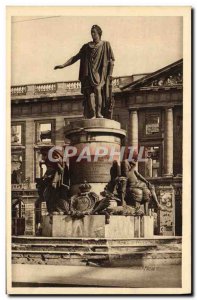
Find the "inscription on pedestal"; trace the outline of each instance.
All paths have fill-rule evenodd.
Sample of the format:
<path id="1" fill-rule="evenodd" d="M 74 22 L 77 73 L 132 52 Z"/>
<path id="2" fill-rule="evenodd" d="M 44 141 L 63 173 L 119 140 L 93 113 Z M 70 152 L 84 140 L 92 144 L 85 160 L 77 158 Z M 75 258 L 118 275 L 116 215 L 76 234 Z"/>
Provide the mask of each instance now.
<path id="1" fill-rule="evenodd" d="M 102 182 L 106 183 L 110 181 L 110 168 L 112 167 L 112 163 L 110 162 L 88 162 L 78 163 L 76 162 L 72 164 L 71 169 L 71 183 L 74 184 L 82 183 L 85 179 L 87 182 L 96 183 L 102 183 Z"/>

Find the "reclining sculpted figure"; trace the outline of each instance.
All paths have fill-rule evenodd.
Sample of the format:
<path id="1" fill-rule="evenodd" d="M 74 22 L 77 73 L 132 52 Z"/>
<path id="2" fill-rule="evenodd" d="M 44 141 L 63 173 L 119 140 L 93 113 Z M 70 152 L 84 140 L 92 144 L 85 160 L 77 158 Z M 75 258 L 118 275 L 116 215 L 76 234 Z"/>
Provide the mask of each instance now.
<path id="1" fill-rule="evenodd" d="M 126 183 L 122 188 L 124 188 L 123 189 L 122 193 L 125 194 L 125 200 L 127 205 L 135 206 L 139 208 L 141 204 L 144 204 L 144 211 L 145 215 L 148 215 L 148 207 L 150 202 L 153 201 L 154 205 L 155 203 L 157 207 L 157 209 L 162 209 L 162 208 L 158 201 L 154 186 L 147 181 L 140 173 L 135 170 L 136 162 L 134 161 L 129 162 L 128 160 L 124 160 L 121 164 L 121 175 L 122 177 L 127 178 Z"/>

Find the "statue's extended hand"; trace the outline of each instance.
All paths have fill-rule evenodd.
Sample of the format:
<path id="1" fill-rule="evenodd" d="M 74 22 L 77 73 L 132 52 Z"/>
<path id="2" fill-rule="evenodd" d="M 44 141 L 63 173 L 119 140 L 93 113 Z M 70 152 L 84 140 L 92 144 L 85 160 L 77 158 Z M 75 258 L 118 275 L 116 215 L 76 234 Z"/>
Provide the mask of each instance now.
<path id="1" fill-rule="evenodd" d="M 54 67 L 54 70 L 59 69 L 63 68 L 62 67 L 61 65 L 58 65 Z"/>

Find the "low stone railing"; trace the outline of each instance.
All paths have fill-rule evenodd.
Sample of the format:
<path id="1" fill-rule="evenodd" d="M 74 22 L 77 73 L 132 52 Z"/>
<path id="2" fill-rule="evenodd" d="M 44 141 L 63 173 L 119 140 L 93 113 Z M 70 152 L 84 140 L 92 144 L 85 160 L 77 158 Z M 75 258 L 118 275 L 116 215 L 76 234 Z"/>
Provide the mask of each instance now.
<path id="1" fill-rule="evenodd" d="M 40 93 L 55 93 L 57 90 L 57 83 L 50 83 L 48 84 L 38 84 L 34 85 L 34 92 L 35 94 Z"/>
<path id="2" fill-rule="evenodd" d="M 119 77 L 117 78 L 113 78 L 112 83 L 112 87 L 114 88 L 119 87 L 120 82 L 120 78 Z"/>
<path id="3" fill-rule="evenodd" d="M 24 85 L 20 86 L 12 86 L 11 89 L 11 96 L 18 95 L 26 95 L 27 91 L 27 85 Z"/>
<path id="4" fill-rule="evenodd" d="M 68 82 L 65 82 L 65 89 L 68 90 L 77 90 L 81 89 L 81 82 L 79 81 L 72 81 Z"/>
<path id="5" fill-rule="evenodd" d="M 64 91 L 68 93 L 71 92 L 72 93 L 79 92 L 80 94 L 81 85 L 80 81 L 69 81 L 65 82 L 47 83 L 38 84 L 34 84 L 17 86 L 12 86 L 11 89 L 11 95 L 12 97 L 26 95 L 30 95 L 49 94 L 53 94 L 57 93 L 58 94 L 62 94 Z M 124 79 L 124 77 L 117 77 L 112 79 L 112 88 L 114 89 L 119 88 L 120 83 L 121 79 Z"/>

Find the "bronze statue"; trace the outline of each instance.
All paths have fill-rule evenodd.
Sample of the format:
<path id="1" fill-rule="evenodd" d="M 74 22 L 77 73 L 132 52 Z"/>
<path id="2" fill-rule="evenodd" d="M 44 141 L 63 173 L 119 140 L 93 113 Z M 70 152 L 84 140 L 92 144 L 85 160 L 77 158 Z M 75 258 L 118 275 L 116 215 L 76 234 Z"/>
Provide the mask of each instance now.
<path id="1" fill-rule="evenodd" d="M 84 103 L 84 114 L 85 118 L 104 118 L 102 117 L 111 118 L 112 116 L 112 108 L 113 104 L 112 97 L 112 75 L 114 63 L 114 55 L 111 47 L 109 41 L 101 41 L 102 32 L 101 28 L 97 25 L 93 25 L 91 29 L 91 33 L 93 41 L 87 43 L 83 45 L 78 54 L 72 57 L 62 65 L 58 65 L 54 67 L 55 70 L 64 68 L 69 66 L 80 60 L 79 80 L 81 81 L 81 91 L 85 98 Z"/>
<path id="2" fill-rule="evenodd" d="M 105 190 L 113 194 L 116 192 L 117 182 L 118 179 L 121 174 L 120 172 L 120 168 L 118 163 L 115 159 L 112 164 L 112 167 L 110 169 L 110 180 L 107 185 L 106 184 Z"/>
<path id="3" fill-rule="evenodd" d="M 37 203 L 37 208 L 42 200 L 46 201 L 47 210 L 49 214 L 58 213 L 64 213 L 68 212 L 69 206 L 67 201 L 69 188 L 68 183 L 69 185 L 69 178 L 68 167 L 63 163 L 63 158 L 59 152 L 55 151 L 53 153 L 53 158 L 60 160 L 57 162 L 51 162 L 48 157 L 48 149 L 41 149 L 42 159 L 40 163 L 40 168 L 44 163 L 47 169 L 44 175 L 40 178 L 36 178 L 37 187 L 39 196 Z"/>
<path id="4" fill-rule="evenodd" d="M 158 201 L 154 186 L 149 183 L 140 173 L 135 170 L 136 162 L 134 161 L 128 162 L 128 160 L 124 160 L 121 164 L 121 176 L 127 178 L 127 182 L 126 187 L 124 184 L 124 189 L 125 199 L 127 204 L 132 206 L 134 205 L 140 208 L 140 204 L 144 204 L 145 215 L 149 214 L 148 213 L 148 206 L 151 200 L 155 203 L 158 209 L 162 209 L 162 208 Z"/>

